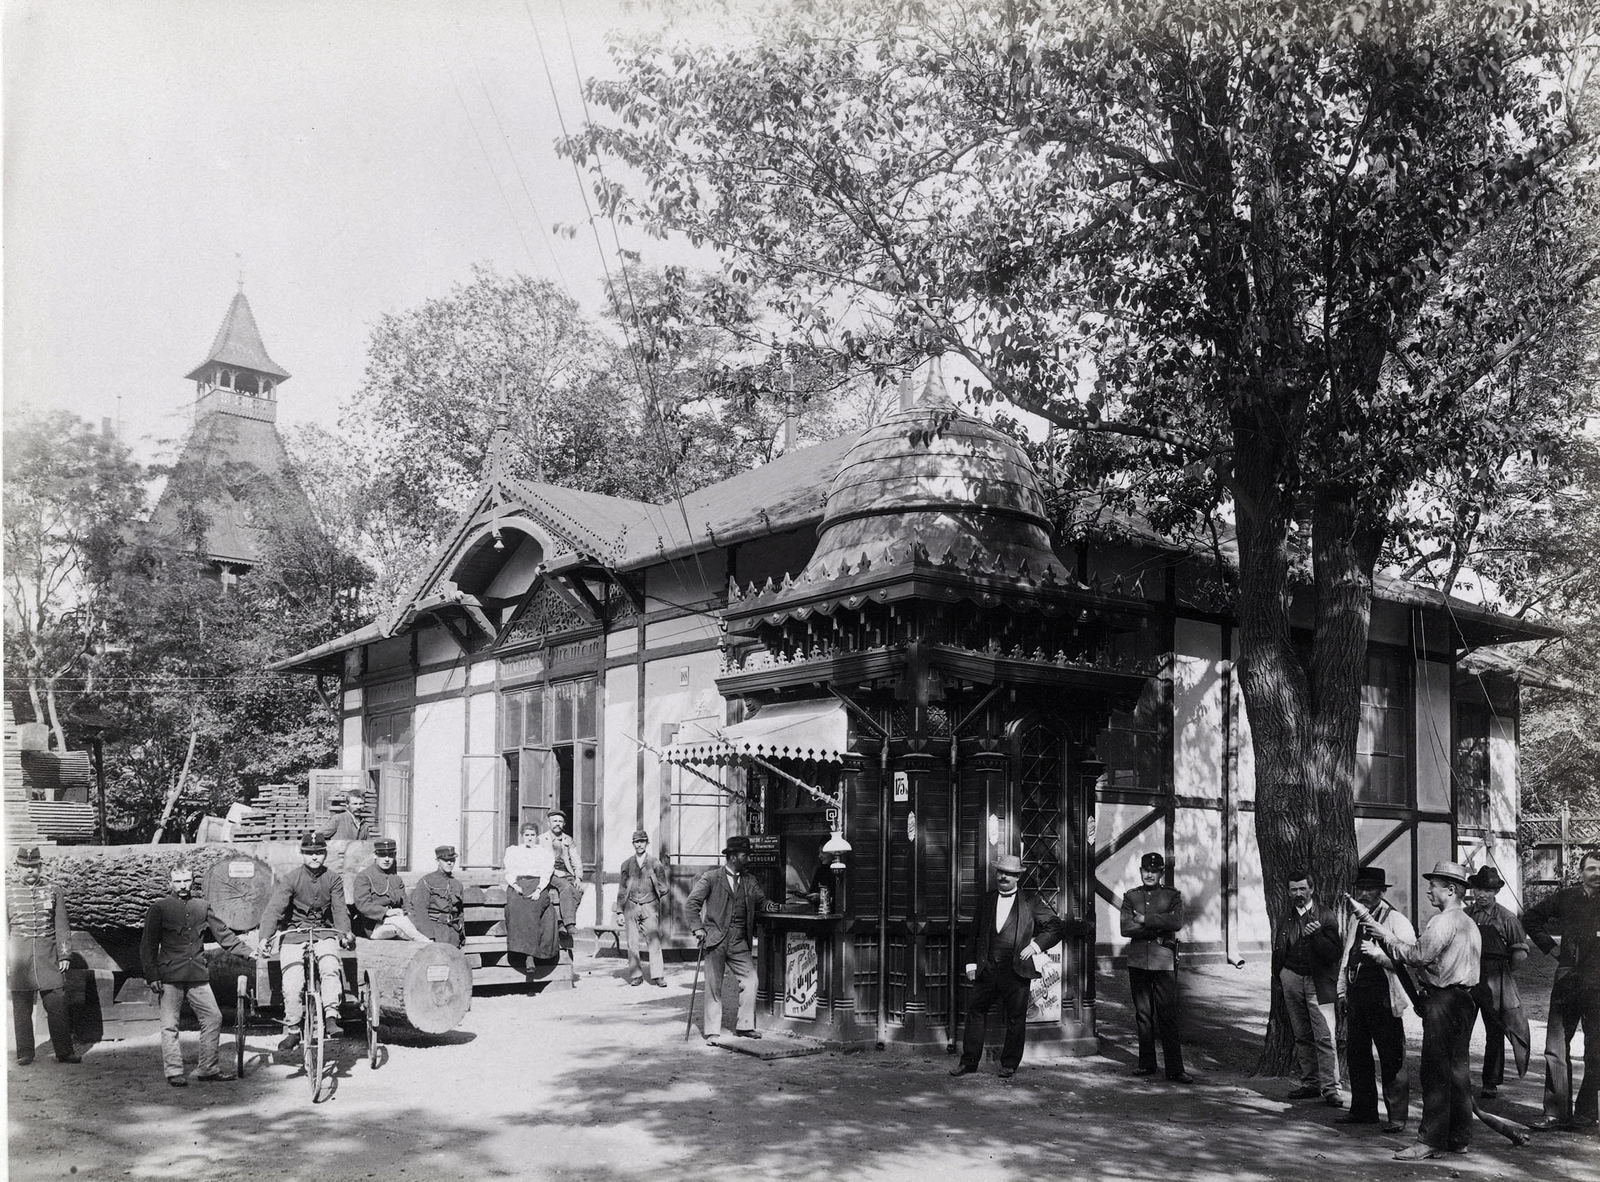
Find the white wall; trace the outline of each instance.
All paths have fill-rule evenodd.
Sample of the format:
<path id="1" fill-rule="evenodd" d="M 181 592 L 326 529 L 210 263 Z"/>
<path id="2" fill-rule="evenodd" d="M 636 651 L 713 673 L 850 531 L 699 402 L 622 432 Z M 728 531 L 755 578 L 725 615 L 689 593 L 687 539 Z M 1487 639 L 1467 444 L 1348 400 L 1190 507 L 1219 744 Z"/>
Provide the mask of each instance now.
<path id="1" fill-rule="evenodd" d="M 1418 808 L 1425 811 L 1448 812 L 1452 806 L 1451 783 L 1452 716 L 1450 664 L 1419 659 L 1416 663 L 1415 725 L 1416 733 L 1416 779 Z"/>
<path id="2" fill-rule="evenodd" d="M 454 698 L 423 704 L 415 710 L 413 728 L 412 802 L 413 813 L 411 863 L 412 867 L 427 867 L 432 861 L 432 850 L 439 845 L 460 845 L 461 762 L 464 751 L 466 704 L 464 699 Z"/>
<path id="3" fill-rule="evenodd" d="M 1223 789 L 1224 741 L 1223 708 L 1223 679 L 1220 671 L 1222 630 L 1220 626 L 1181 618 L 1176 620 L 1172 669 L 1174 724 L 1174 784 L 1177 795 L 1220 798 Z"/>

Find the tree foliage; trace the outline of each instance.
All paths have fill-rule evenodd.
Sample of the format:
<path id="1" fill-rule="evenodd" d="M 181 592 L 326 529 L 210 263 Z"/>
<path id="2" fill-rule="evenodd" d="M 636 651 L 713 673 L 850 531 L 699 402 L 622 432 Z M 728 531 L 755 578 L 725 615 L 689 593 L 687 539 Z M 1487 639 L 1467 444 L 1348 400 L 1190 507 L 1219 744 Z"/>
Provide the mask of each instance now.
<path id="1" fill-rule="evenodd" d="M 923 354 L 957 353 L 983 377 L 976 396 L 1004 400 L 1062 427 L 1062 466 L 1120 475 L 1100 491 L 1134 499 L 1173 531 L 1223 523 L 1235 535 L 1241 682 L 1256 746 L 1257 826 L 1273 927 L 1286 915 L 1285 872 L 1311 865 L 1322 897 L 1336 897 L 1353 873 L 1355 749 L 1375 569 L 1458 531 L 1462 511 L 1492 509 L 1517 476 L 1517 457 L 1555 454 L 1594 394 L 1528 378 L 1542 353 L 1581 325 L 1597 272 L 1590 175 L 1591 107 L 1582 96 L 1596 48 L 1594 14 L 1584 7 L 1465 3 L 1236 3 L 1202 0 L 950 4 L 824 0 L 762 10 L 748 35 L 705 46 L 667 37 L 624 47 L 616 80 L 591 81 L 588 97 L 604 113 L 563 146 L 595 169 L 599 196 L 612 215 L 719 250 L 728 279 L 756 291 L 796 339 L 868 367 L 891 368 Z M 1294 635 L 1289 612 L 1302 562 L 1316 619 L 1308 649 Z M 1420 503 L 1435 516 L 1415 530 L 1407 510 Z M 620 163 L 637 181 L 611 182 Z"/>
<path id="2" fill-rule="evenodd" d="M 115 438 L 66 411 L 9 416 L 4 440 L 5 642 L 9 672 L 7 691 L 24 690 L 35 719 L 48 722 L 61 749 L 67 745 L 57 688 L 65 677 L 82 677 L 90 670 L 104 611 L 104 591 L 123 547 L 125 532 L 142 508 L 144 497 L 139 469 Z"/>

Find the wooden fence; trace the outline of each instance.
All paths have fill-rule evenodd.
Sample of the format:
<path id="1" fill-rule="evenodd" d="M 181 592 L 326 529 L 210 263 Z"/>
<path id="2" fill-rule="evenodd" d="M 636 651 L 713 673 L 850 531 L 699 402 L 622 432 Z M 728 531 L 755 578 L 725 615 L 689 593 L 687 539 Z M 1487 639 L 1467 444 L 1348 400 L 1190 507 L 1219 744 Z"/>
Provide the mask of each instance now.
<path id="1" fill-rule="evenodd" d="M 1587 850 L 1600 850 L 1600 815 L 1573 814 L 1564 803 L 1561 812 L 1554 816 L 1522 816 L 1519 826 L 1519 847 L 1522 858 L 1524 907 L 1559 887 L 1576 881 L 1578 861 Z"/>

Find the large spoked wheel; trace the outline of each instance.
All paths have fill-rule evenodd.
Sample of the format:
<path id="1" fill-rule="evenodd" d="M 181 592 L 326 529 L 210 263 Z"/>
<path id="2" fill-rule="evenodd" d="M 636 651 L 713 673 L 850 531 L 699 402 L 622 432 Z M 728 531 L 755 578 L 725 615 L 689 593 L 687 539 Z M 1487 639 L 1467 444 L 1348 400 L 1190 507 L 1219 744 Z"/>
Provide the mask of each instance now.
<path id="1" fill-rule="evenodd" d="M 308 997 L 305 1011 L 302 1021 L 302 1044 L 304 1068 L 308 1079 L 313 1103 L 319 1102 L 323 1098 L 326 1033 L 320 999 L 313 995 Z"/>
<path id="2" fill-rule="evenodd" d="M 247 974 L 239 974 L 236 983 L 235 1014 L 234 1028 L 236 1055 L 236 1075 L 242 1077 L 245 1072 L 246 1053 L 245 1036 L 250 1007 L 249 978 Z"/>
<path id="3" fill-rule="evenodd" d="M 363 1014 L 366 1026 L 367 1045 L 369 1068 L 376 1069 L 379 1064 L 379 1011 L 377 990 L 373 974 L 368 971 L 362 974 L 360 992 Z"/>

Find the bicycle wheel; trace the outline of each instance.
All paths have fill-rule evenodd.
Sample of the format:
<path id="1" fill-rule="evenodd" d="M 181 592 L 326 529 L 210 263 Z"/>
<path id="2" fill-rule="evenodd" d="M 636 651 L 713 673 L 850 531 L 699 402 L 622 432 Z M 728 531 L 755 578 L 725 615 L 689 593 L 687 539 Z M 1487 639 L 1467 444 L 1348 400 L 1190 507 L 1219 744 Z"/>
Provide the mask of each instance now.
<path id="1" fill-rule="evenodd" d="M 370 970 L 363 974 L 361 988 L 362 1005 L 366 1026 L 369 1068 L 374 1069 L 378 1066 L 379 1030 L 379 1013 L 377 989 L 373 975 Z"/>
<path id="2" fill-rule="evenodd" d="M 249 976 L 240 973 L 236 982 L 235 1015 L 234 1029 L 236 1052 L 236 1075 L 242 1078 L 245 1072 L 246 1051 L 245 1036 L 250 1002 L 249 995 Z"/>
<path id="3" fill-rule="evenodd" d="M 312 1103 L 317 1103 L 323 1098 L 326 1033 L 320 1001 L 308 999 L 302 1026 L 303 1032 L 303 1061 L 311 1092 Z"/>

